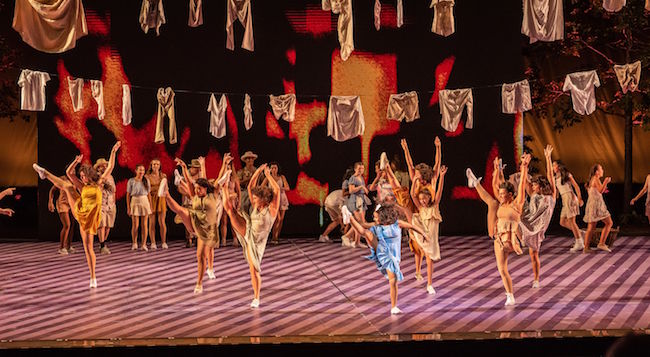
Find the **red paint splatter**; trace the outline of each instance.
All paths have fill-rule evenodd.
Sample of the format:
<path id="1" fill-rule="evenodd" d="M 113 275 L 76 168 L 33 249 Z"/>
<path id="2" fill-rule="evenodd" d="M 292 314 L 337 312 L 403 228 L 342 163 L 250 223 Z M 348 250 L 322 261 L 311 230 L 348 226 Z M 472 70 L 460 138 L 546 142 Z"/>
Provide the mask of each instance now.
<path id="1" fill-rule="evenodd" d="M 318 181 L 310 177 L 303 172 L 299 173 L 295 188 L 286 192 L 287 197 L 291 204 L 298 205 L 314 204 L 319 205 L 326 196 L 329 188 L 328 184 L 322 184 Z"/>
<path id="2" fill-rule="evenodd" d="M 391 4 L 382 4 L 381 7 L 380 19 L 381 25 L 381 29 L 388 28 L 393 29 L 397 29 L 397 11 L 395 7 Z"/>
<path id="3" fill-rule="evenodd" d="M 438 103 L 439 99 L 438 94 L 440 90 L 445 89 L 449 79 L 455 60 L 455 56 L 450 56 L 444 60 L 436 67 L 435 74 L 435 87 L 434 92 L 431 97 L 429 103 L 430 107 Z"/>
<path id="4" fill-rule="evenodd" d="M 289 10 L 285 13 L 288 21 L 295 33 L 302 34 L 307 34 L 313 37 L 319 37 L 335 31 L 335 22 L 332 21 L 332 15 L 331 11 L 324 11 L 320 5 L 311 4 L 307 4 L 304 9 L 294 10 Z"/>
<path id="5" fill-rule="evenodd" d="M 272 138 L 283 139 L 286 137 L 282 129 L 279 125 L 276 118 L 270 111 L 267 111 L 266 118 L 266 126 L 267 136 Z"/>
<path id="6" fill-rule="evenodd" d="M 295 48 L 291 48 L 286 51 L 286 56 L 289 63 L 293 66 L 295 66 L 296 62 L 296 52 Z"/>
<path id="7" fill-rule="evenodd" d="M 481 184 L 489 193 L 492 189 L 493 163 L 494 159 L 499 156 L 499 149 L 497 143 L 493 141 L 493 144 L 488 154 L 486 166 Z M 455 186 L 452 190 L 452 199 L 468 199 L 479 200 L 480 198 L 478 194 L 475 189 L 464 186 Z M 478 172 L 474 172 L 477 177 L 482 177 Z"/>

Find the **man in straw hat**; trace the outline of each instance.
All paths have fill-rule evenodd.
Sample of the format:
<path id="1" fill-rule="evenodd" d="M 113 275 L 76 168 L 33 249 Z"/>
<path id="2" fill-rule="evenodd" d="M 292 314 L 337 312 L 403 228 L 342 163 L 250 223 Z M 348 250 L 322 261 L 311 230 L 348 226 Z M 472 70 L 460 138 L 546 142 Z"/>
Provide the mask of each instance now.
<path id="1" fill-rule="evenodd" d="M 108 175 L 103 182 L 102 193 L 102 197 L 101 218 L 98 232 L 98 236 L 100 244 L 100 254 L 110 254 L 110 251 L 106 243 L 110 230 L 114 227 L 116 216 L 116 210 L 115 195 L 116 187 L 114 179 L 112 175 Z M 103 158 L 99 158 L 94 165 L 94 168 L 100 175 L 104 173 L 108 165 L 108 161 Z"/>
<path id="2" fill-rule="evenodd" d="M 180 186 L 179 186 L 181 182 L 185 181 L 181 174 L 175 169 L 175 179 L 174 181 L 179 193 L 181 193 L 182 197 L 182 206 L 188 209 L 191 205 L 191 199 L 188 192 L 187 192 Z M 201 166 L 198 159 L 192 159 L 189 168 L 189 173 L 192 179 L 195 180 L 199 178 L 200 170 Z M 186 228 L 185 233 L 187 242 L 185 247 L 190 249 L 193 245 L 192 240 L 193 236 Z M 181 224 L 182 222 L 178 214 L 174 219 L 174 223 Z"/>
<path id="3" fill-rule="evenodd" d="M 254 165 L 254 161 L 259 157 L 251 151 L 247 151 L 241 156 L 241 160 L 244 162 L 245 166 L 237 172 L 238 177 L 241 189 L 241 193 L 240 210 L 248 213 L 250 210 L 250 200 L 248 196 L 248 192 L 247 188 L 251 178 L 257 169 Z"/>

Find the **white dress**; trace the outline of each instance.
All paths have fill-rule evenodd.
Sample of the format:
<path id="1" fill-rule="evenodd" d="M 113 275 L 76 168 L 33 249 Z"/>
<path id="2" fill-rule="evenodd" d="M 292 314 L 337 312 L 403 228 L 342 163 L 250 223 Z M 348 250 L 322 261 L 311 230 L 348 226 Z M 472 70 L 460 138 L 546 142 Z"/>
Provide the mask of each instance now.
<path id="1" fill-rule="evenodd" d="M 412 218 L 413 224 L 418 226 L 427 233 L 428 236 L 426 242 L 420 234 L 414 231 L 412 233 L 417 244 L 428 258 L 434 261 L 437 261 L 441 259 L 439 243 L 439 224 L 442 220 L 442 218 L 438 206 L 422 207 L 418 213 L 414 213 Z"/>
<path id="2" fill-rule="evenodd" d="M 236 234 L 239 242 L 242 247 L 244 255 L 247 261 L 254 266 L 257 271 L 261 273 L 261 263 L 267 242 L 269 234 L 276 218 L 271 216 L 268 206 L 259 211 L 254 207 L 250 215 L 240 210 L 239 213 L 246 221 L 246 233 L 244 237 L 238 233 Z"/>

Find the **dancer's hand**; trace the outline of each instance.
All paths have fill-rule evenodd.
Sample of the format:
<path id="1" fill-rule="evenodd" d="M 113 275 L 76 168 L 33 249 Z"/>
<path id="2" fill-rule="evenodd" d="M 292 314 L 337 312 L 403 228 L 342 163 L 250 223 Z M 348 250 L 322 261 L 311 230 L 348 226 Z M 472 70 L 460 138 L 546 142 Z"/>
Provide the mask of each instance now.
<path id="1" fill-rule="evenodd" d="M 408 151 L 408 146 L 406 140 L 407 139 L 401 139 L 400 143 L 402 148 L 406 151 L 407 149 Z"/>
<path id="2" fill-rule="evenodd" d="M 121 141 L 117 141 L 114 145 L 112 149 L 112 152 L 117 152 L 121 146 Z"/>
<path id="3" fill-rule="evenodd" d="M 550 158 L 551 156 L 552 150 L 553 152 L 553 148 L 550 144 L 545 147 L 544 152 L 545 157 Z"/>
<path id="4" fill-rule="evenodd" d="M 223 158 L 223 160 L 227 166 L 229 164 L 233 161 L 233 157 L 229 154 L 231 153 L 226 153 Z"/>
<path id="5" fill-rule="evenodd" d="M 11 209 L 5 208 L 7 209 L 2 208 L 4 209 L 0 209 L 0 213 L 1 215 L 5 215 L 11 217 L 15 212 Z"/>
<path id="6" fill-rule="evenodd" d="M 440 147 L 441 146 L 441 142 L 438 136 L 436 136 L 434 140 L 434 144 L 436 147 Z"/>
<path id="7" fill-rule="evenodd" d="M 54 212 L 55 211 L 55 207 L 52 201 L 49 201 L 48 204 L 48 209 L 50 212 Z"/>
<path id="8" fill-rule="evenodd" d="M 81 154 L 76 156 L 74 161 L 73 162 L 74 164 L 78 164 L 82 162 L 83 158 L 83 154 Z"/>
<path id="9" fill-rule="evenodd" d="M 196 159 L 198 160 L 200 164 L 205 165 L 205 157 L 201 156 L 200 156 Z"/>
<path id="10" fill-rule="evenodd" d="M 442 165 L 440 168 L 440 175 L 443 176 L 447 173 L 448 169 L 445 165 Z"/>
<path id="11" fill-rule="evenodd" d="M 495 157 L 494 161 L 493 162 L 493 168 L 495 171 L 499 171 L 500 169 L 499 161 L 499 157 Z"/>
<path id="12" fill-rule="evenodd" d="M 633 198 L 630 202 L 630 205 L 633 206 L 634 205 L 636 200 L 634 199 Z"/>
<path id="13" fill-rule="evenodd" d="M 174 160 L 177 166 L 185 167 L 185 168 L 187 167 L 185 163 L 179 158 L 175 158 Z"/>
<path id="14" fill-rule="evenodd" d="M 582 207 L 584 205 L 584 201 L 581 199 L 579 199 L 579 207 Z"/>
<path id="15" fill-rule="evenodd" d="M 603 184 L 607 184 L 607 183 L 611 182 L 611 177 L 606 177 L 604 180 Z"/>

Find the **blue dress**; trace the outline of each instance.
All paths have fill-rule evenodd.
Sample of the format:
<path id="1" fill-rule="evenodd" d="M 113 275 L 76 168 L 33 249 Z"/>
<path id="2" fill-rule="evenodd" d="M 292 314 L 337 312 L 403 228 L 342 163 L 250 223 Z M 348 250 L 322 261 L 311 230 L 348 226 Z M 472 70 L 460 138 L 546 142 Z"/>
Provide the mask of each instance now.
<path id="1" fill-rule="evenodd" d="M 403 275 L 400 269 L 401 253 L 401 230 L 397 221 L 390 225 L 379 225 L 371 227 L 370 230 L 378 240 L 376 250 L 371 247 L 371 254 L 365 258 L 374 261 L 379 271 L 388 279 L 387 271 L 392 272 L 396 277 L 398 281 L 403 280 Z"/>

